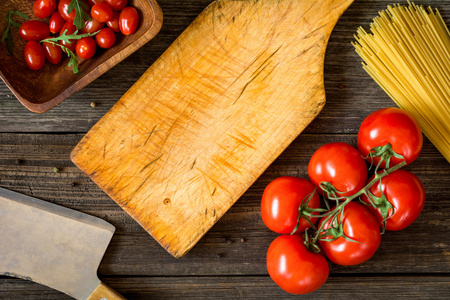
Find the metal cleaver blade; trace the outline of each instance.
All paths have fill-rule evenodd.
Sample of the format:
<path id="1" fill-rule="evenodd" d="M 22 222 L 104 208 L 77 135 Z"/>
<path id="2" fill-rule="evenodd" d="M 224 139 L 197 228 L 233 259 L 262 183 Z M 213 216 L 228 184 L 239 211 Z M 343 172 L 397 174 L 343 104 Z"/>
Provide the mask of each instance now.
<path id="1" fill-rule="evenodd" d="M 97 269 L 115 230 L 114 226 L 98 218 L 28 196 L 0 188 L 0 275 L 11 276 L 34 281 L 65 293 L 76 299 L 125 299 L 116 292 L 101 282 L 97 276 Z"/>

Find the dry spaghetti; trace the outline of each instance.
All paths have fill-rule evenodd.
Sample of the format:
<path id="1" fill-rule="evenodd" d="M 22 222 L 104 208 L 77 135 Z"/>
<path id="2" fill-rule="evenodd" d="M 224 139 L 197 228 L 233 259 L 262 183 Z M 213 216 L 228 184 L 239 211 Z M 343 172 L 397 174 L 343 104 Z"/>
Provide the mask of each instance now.
<path id="1" fill-rule="evenodd" d="M 356 40 L 353 44 L 357 52 L 364 61 L 362 66 L 366 71 L 394 101 L 399 107 L 408 111 L 417 119 L 423 132 L 428 138 L 450 163 L 450 33 L 442 17 L 437 9 L 433 11 L 430 7 L 426 9 L 408 1 L 409 6 L 388 6 L 387 10 L 381 11 L 370 26 L 371 33 L 366 32 L 361 26 L 357 31 Z"/>

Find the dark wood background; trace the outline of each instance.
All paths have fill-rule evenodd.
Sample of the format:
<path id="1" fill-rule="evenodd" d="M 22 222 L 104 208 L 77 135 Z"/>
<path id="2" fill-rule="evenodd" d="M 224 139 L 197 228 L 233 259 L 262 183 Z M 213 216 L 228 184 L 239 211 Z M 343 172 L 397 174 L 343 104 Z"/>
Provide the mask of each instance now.
<path id="1" fill-rule="evenodd" d="M 164 24 L 158 36 L 121 63 L 57 107 L 44 114 L 32 114 L 18 102 L 3 82 L 0 82 L 0 186 L 90 214 L 104 219 L 116 226 L 117 230 L 99 268 L 99 277 L 129 299 L 170 298 L 290 298 L 268 276 L 265 264 L 266 251 L 270 243 L 277 235 L 264 226 L 259 213 L 260 198 L 266 185 L 277 177 L 287 175 L 307 178 L 307 162 L 317 148 L 328 142 L 341 141 L 356 145 L 356 136 L 360 123 L 371 111 L 395 105 L 362 69 L 359 58 L 350 44 L 357 27 L 362 25 L 366 28 L 378 11 L 386 8 L 391 1 L 370 1 L 356 0 L 339 21 L 330 39 L 325 61 L 325 82 L 328 102 L 319 116 L 290 146 L 183 259 L 174 259 L 109 198 L 84 174 L 71 163 L 69 156 L 71 150 L 96 121 L 100 119 L 208 4 L 212 0 L 159 0 L 164 13 Z M 425 137 L 423 150 L 419 158 L 406 169 L 415 173 L 422 181 L 426 190 L 426 206 L 415 223 L 403 231 L 386 233 L 376 254 L 371 260 L 358 266 L 344 267 L 331 264 L 330 278 L 320 290 L 302 297 L 306 299 L 327 298 L 360 298 L 375 299 L 407 297 L 417 299 L 450 299 L 450 165 Z M 69 299 L 65 295 L 35 283 L 8 277 L 0 277 L 0 299 Z M 447 23 L 450 24 L 450 0 L 444 1 L 417 1 L 440 9 Z M 54 166 L 60 169 L 59 173 L 53 173 Z M 95 102 L 97 107 L 91 107 L 91 102 Z"/>

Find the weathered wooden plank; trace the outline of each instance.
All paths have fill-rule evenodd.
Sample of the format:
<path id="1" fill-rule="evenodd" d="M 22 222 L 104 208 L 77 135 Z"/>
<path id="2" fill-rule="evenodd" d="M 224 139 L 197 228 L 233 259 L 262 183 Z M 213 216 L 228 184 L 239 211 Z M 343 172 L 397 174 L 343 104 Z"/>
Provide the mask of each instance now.
<path id="1" fill-rule="evenodd" d="M 296 299 L 300 297 L 285 293 L 267 276 L 236 276 L 234 277 L 176 277 L 172 278 L 162 277 L 125 277 L 103 278 L 101 279 L 129 299 L 235 299 L 239 298 L 248 299 Z M 320 289 L 310 294 L 302 295 L 301 299 L 321 299 L 325 298 L 340 299 L 386 299 L 386 290 L 391 299 L 448 299 L 450 295 L 450 276 L 414 276 L 402 275 L 388 278 L 383 276 L 341 277 L 330 277 Z M 0 277 L 0 299 L 33 299 L 62 300 L 71 298 L 59 292 L 32 282 L 15 279 Z"/>
<path id="2" fill-rule="evenodd" d="M 118 228 L 100 268 L 100 275 L 174 276 L 197 275 L 257 275 L 266 274 L 265 257 L 268 246 L 277 235 L 265 228 L 259 213 L 260 198 L 266 185 L 276 177 L 285 175 L 307 177 L 307 163 L 313 152 L 327 142 L 342 141 L 355 144 L 356 135 L 327 135 L 303 134 L 281 155 L 192 250 L 186 257 L 180 260 L 173 259 L 133 220 L 110 199 L 86 176 L 69 161 L 69 153 L 82 134 L 14 134 L 0 134 L 0 186 L 30 195 L 103 218 Z M 425 208 L 418 220 L 411 227 L 399 232 L 389 232 L 383 237 L 381 246 L 375 256 L 368 262 L 359 266 L 349 267 L 332 266 L 331 274 L 384 273 L 450 273 L 450 247 L 447 233 L 450 229 L 450 168 L 445 160 L 426 139 L 425 145 L 417 161 L 407 168 L 418 176 L 424 183 L 427 197 Z M 59 168 L 59 173 L 54 173 L 53 167 Z"/>

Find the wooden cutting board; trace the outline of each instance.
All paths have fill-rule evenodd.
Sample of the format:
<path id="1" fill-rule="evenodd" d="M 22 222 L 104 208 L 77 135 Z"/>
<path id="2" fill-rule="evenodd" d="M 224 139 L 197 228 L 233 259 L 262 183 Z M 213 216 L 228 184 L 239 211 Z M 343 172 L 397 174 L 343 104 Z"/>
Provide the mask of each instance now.
<path id="1" fill-rule="evenodd" d="M 323 73 L 324 56 L 328 39 L 337 20 L 354 0 L 256 0 L 238 1 L 224 0 L 211 3 L 104 117 L 91 129 L 72 152 L 72 160 L 80 168 L 162 245 L 169 252 L 176 257 L 184 256 L 319 113 L 325 104 Z"/>

